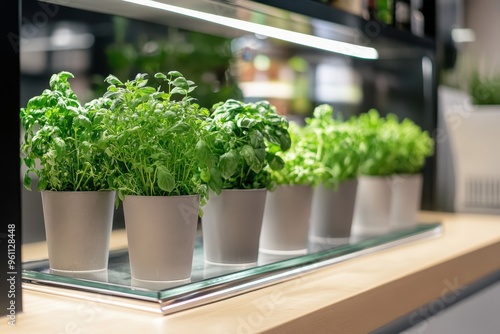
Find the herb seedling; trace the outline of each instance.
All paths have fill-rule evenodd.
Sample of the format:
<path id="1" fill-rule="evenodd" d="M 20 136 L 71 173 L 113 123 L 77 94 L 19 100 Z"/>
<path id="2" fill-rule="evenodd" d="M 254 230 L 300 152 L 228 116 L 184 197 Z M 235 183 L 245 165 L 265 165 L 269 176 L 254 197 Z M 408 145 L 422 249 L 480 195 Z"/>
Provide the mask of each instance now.
<path id="1" fill-rule="evenodd" d="M 377 110 L 373 109 L 366 113 L 360 115 L 357 120 L 357 125 L 362 132 L 365 139 L 367 149 L 361 168 L 361 173 L 365 175 L 374 175 L 387 176 L 397 174 L 413 174 L 418 172 L 424 164 L 427 157 L 432 155 L 434 150 L 434 142 L 427 132 L 422 130 L 419 126 L 409 119 L 404 119 L 401 123 L 396 115 L 392 114 L 388 114 L 385 118 L 380 116 Z"/>
<path id="2" fill-rule="evenodd" d="M 63 71 L 51 76 L 49 84 L 50 88 L 43 91 L 41 95 L 31 98 L 26 107 L 20 109 L 20 118 L 22 126 L 25 131 L 21 147 L 21 153 L 22 161 L 27 168 L 24 177 L 24 186 L 31 191 L 32 179 L 30 174 L 34 173 L 38 178 L 38 190 L 69 191 L 84 191 L 105 190 L 109 189 L 108 178 L 113 171 L 112 161 L 104 152 L 101 140 L 102 129 L 100 116 L 91 102 L 83 107 L 67 79 L 74 78 L 73 73 Z"/>
<path id="3" fill-rule="evenodd" d="M 214 166 L 205 168 L 202 173 L 203 178 L 216 193 L 220 195 L 221 189 L 248 189 L 271 188 L 272 184 L 267 166 L 273 170 L 283 169 L 284 161 L 277 153 L 282 151 L 286 151 L 290 148 L 291 142 L 290 135 L 288 131 L 288 120 L 278 114 L 273 106 L 267 101 L 261 101 L 254 103 L 244 103 L 240 101 L 230 99 L 225 102 L 215 105 L 209 119 L 208 129 L 212 135 L 209 145 L 217 158 Z"/>
<path id="4" fill-rule="evenodd" d="M 309 149 L 308 142 L 304 140 L 305 132 L 303 127 L 293 122 L 290 122 L 288 131 L 289 131 L 291 139 L 291 148 L 285 152 L 278 152 L 277 154 L 283 159 L 285 164 L 281 170 L 270 170 L 272 179 L 276 185 L 313 185 L 317 183 L 316 171 L 319 167 L 316 158 L 316 153 Z"/>
<path id="5" fill-rule="evenodd" d="M 154 77 L 166 83 L 166 91 L 148 85 L 147 74 L 139 73 L 134 80 L 123 82 L 111 75 L 105 80 L 109 85 L 104 96 L 109 102 L 109 108 L 102 109 L 105 132 L 103 136 L 108 148 L 106 152 L 118 162 L 118 172 L 112 183 L 118 188 L 118 196 L 121 201 L 126 195 L 161 196 L 186 195 L 200 194 L 200 200 L 204 200 L 208 188 L 201 178 L 200 171 L 212 165 L 214 159 L 208 146 L 204 140 L 208 135 L 206 130 L 208 110 L 199 106 L 189 94 L 195 89 L 194 83 L 186 79 L 178 71 L 172 71 L 167 74 L 156 73 Z M 181 100 L 173 100 L 174 95 L 179 96 Z"/>
<path id="6" fill-rule="evenodd" d="M 324 104 L 314 108 L 313 117 L 306 118 L 306 125 L 303 130 L 301 139 L 304 143 L 300 144 L 304 151 L 314 154 L 313 172 L 310 176 L 310 180 L 314 185 L 323 184 L 329 187 L 337 187 L 342 181 L 357 178 L 362 154 L 364 147 L 363 139 L 360 132 L 351 120 L 344 122 L 341 118 L 333 119 L 333 108 L 328 105 Z M 306 152 L 301 154 L 307 156 Z M 312 161 L 308 159 L 308 164 Z"/>

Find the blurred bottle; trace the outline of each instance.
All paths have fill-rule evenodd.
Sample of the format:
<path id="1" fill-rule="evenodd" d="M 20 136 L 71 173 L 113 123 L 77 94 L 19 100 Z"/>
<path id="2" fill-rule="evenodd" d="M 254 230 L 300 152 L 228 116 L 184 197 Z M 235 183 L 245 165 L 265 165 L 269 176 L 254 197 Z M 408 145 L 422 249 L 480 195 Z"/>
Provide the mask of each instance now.
<path id="1" fill-rule="evenodd" d="M 375 2 L 377 17 L 378 21 L 383 23 L 387 25 L 393 25 L 394 23 L 394 6 L 393 0 L 376 0 Z"/>
<path id="2" fill-rule="evenodd" d="M 395 19 L 394 0 L 363 0 L 363 17 L 367 20 L 374 20 L 385 25 L 394 25 Z"/>
<path id="3" fill-rule="evenodd" d="M 395 4 L 395 25 L 399 30 L 411 32 L 411 0 L 397 0 Z"/>
<path id="4" fill-rule="evenodd" d="M 363 15 L 363 0 L 324 0 L 321 2 L 326 2 L 330 4 L 332 6 L 350 13 L 361 16 Z"/>
<path id="5" fill-rule="evenodd" d="M 377 13 L 375 1 L 377 0 L 364 0 L 363 3 L 363 17 L 367 20 L 375 20 L 377 17 Z"/>
<path id="6" fill-rule="evenodd" d="M 423 7 L 423 0 L 411 0 L 411 31 L 414 35 L 423 37 L 425 34 L 425 20 L 424 15 L 422 11 Z"/>

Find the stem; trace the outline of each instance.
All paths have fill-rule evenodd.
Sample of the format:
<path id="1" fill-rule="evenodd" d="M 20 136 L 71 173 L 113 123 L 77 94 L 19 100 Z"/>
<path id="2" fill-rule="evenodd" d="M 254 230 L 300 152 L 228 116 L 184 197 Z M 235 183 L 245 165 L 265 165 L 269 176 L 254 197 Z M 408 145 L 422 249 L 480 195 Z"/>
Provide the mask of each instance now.
<path id="1" fill-rule="evenodd" d="M 323 148 L 323 142 L 320 134 L 316 134 L 317 138 L 318 145 L 318 149 L 316 153 L 316 159 L 317 161 L 321 161 L 321 157 Z"/>

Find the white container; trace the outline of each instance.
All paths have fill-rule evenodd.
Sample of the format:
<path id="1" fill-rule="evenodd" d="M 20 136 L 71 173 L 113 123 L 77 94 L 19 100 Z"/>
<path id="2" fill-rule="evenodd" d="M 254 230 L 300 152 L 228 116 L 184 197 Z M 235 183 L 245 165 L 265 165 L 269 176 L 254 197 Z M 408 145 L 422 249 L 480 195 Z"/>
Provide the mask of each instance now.
<path id="1" fill-rule="evenodd" d="M 41 194 L 50 268 L 53 272 L 58 271 L 76 272 L 81 271 L 100 271 L 108 269 L 109 243 L 113 220 L 115 197 L 115 191 L 42 191 Z"/>
<path id="2" fill-rule="evenodd" d="M 203 244 L 205 261 L 212 264 L 225 265 L 250 265 L 257 264 L 259 249 L 259 242 L 267 193 L 267 189 L 224 189 L 220 195 L 211 195 L 207 203 L 203 208 L 202 228 L 203 236 Z"/>
<path id="3" fill-rule="evenodd" d="M 348 242 L 351 234 L 351 229 L 358 185 L 358 180 L 349 180 L 341 183 L 337 189 L 321 185 L 314 187 L 313 199 L 312 203 L 310 229 L 309 233 L 311 241 L 323 243 L 343 243 Z"/>
<path id="4" fill-rule="evenodd" d="M 185 281 L 190 280 L 198 219 L 199 195 L 187 195 L 185 196 L 125 196 L 123 204 L 126 230 L 127 234 L 131 275 L 135 281 L 158 282 Z"/>
<path id="5" fill-rule="evenodd" d="M 268 191 L 266 201 L 262 229 L 260 237 L 260 251 L 269 254 L 307 254 L 309 221 L 311 209 L 312 197 L 312 187 L 308 185 L 280 185 L 273 191 Z"/>
<path id="6" fill-rule="evenodd" d="M 392 178 L 392 189 L 391 212 L 391 230 L 395 230 L 408 229 L 416 226 L 417 222 L 417 214 L 420 209 L 423 178 L 421 174 L 415 174 L 411 175 L 394 175 Z"/>
<path id="7" fill-rule="evenodd" d="M 392 177 L 384 176 L 366 176 L 364 175 L 359 177 L 358 189 L 357 193 L 353 219 L 352 233 L 356 238 L 366 236 L 385 234 L 391 230 L 391 213 L 392 189 Z"/>

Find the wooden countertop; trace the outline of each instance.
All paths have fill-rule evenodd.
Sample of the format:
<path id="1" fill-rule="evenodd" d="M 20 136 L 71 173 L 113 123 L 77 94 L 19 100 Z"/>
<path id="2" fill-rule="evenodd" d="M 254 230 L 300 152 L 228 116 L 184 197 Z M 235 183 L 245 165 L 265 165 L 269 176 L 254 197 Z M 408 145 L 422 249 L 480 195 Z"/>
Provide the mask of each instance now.
<path id="1" fill-rule="evenodd" d="M 0 333 L 204 333 L 230 334 L 257 333 L 366 333 L 409 313 L 441 297 L 453 298 L 453 291 L 458 295 L 464 286 L 500 269 L 500 216 L 422 212 L 419 218 L 421 222 L 442 222 L 444 230 L 441 237 L 418 241 L 336 264 L 282 283 L 211 304 L 174 314 L 164 316 L 107 305 L 94 301 L 86 301 L 23 290 L 24 311 L 17 315 L 17 327 L 8 326 L 6 317 L 0 318 Z M 23 245 L 23 260 L 42 258 L 46 256 L 45 244 Z M 118 231 L 113 234 L 112 248 L 120 248 L 126 241 L 124 231 Z"/>

